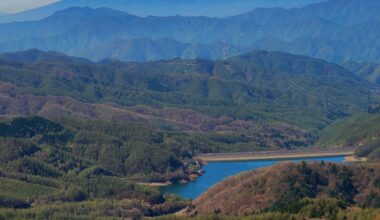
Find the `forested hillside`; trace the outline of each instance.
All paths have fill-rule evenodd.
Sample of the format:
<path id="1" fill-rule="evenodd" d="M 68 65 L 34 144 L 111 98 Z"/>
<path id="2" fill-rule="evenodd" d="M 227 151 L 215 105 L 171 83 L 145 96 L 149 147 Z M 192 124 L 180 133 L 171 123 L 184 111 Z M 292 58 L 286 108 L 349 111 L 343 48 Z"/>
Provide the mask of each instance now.
<path id="1" fill-rule="evenodd" d="M 357 207 L 366 208 L 380 208 L 380 190 L 379 186 L 380 176 L 378 164 L 356 164 L 350 165 L 326 163 L 307 163 L 303 162 L 297 164 L 287 163 L 242 174 L 226 179 L 212 188 L 193 202 L 192 214 L 201 216 L 215 214 L 237 216 L 244 216 L 258 214 L 263 219 L 302 219 L 306 218 L 339 219 L 374 219 L 379 215 L 379 211 L 373 210 L 362 211 Z M 357 218 L 353 215 L 356 210 Z"/>
<path id="2" fill-rule="evenodd" d="M 341 66 L 320 60 L 278 52 L 256 51 L 220 61 L 192 60 L 176 60 L 141 63 L 126 63 L 115 60 L 105 60 L 99 63 L 55 52 L 30 50 L 0 55 L 0 113 L 2 117 L 0 125 L 1 188 L 0 199 L 0 215 L 4 218 L 51 218 L 84 216 L 88 218 L 103 217 L 137 218 L 172 213 L 188 206 L 188 202 L 173 196 L 162 195 L 157 189 L 142 186 L 135 182 L 161 183 L 190 181 L 200 175 L 201 163 L 193 159 L 197 153 L 293 149 L 310 146 L 317 143 L 320 131 L 336 121 L 368 110 L 368 94 L 374 104 L 378 99 L 376 87 Z M 378 202 L 374 196 L 370 204 Z"/>
<path id="3" fill-rule="evenodd" d="M 111 125 L 106 123 L 92 122 L 66 122 L 68 127 L 39 117 L 7 119 L 0 123 L 0 189 L 0 208 L 27 208 L 34 207 L 26 212 L 20 212 L 19 218 L 49 219 L 61 215 L 104 217 L 108 216 L 131 217 L 137 218 L 144 215 L 158 215 L 180 209 L 187 203 L 172 197 L 165 197 L 156 189 L 138 185 L 133 180 L 145 181 L 149 178 L 157 179 L 186 178 L 193 168 L 196 172 L 196 163 L 192 169 L 192 163 L 189 157 L 176 155 L 162 145 L 162 137 L 158 133 L 133 125 Z M 5 210 L 0 210 L 0 218 L 11 218 L 14 214 Z M 189 159 L 186 167 L 182 164 Z M 70 208 L 74 212 L 67 212 Z M 118 211 L 122 207 L 123 212 Z"/>
<path id="4" fill-rule="evenodd" d="M 49 220 L 147 219 L 176 220 L 194 219 L 205 220 L 307 220 L 315 219 L 338 220 L 380 220 L 380 0 L 57 0 L 42 7 L 14 14 L 0 14 L 0 220 L 22 219 Z M 15 10 L 42 3 L 28 0 L 13 1 L 1 0 L 0 11 Z"/>
<path id="5" fill-rule="evenodd" d="M 72 121 L 68 120 L 64 122 L 71 129 L 67 129 L 60 124 L 55 123 L 39 117 L 34 117 L 30 118 L 23 118 L 7 119 L 5 123 L 0 124 L 1 130 L 0 134 L 4 142 L 2 146 L 2 156 L 5 162 L 13 161 L 5 167 L 11 171 L 17 172 L 24 169 L 22 164 L 29 164 L 24 159 L 31 160 L 35 158 L 26 158 L 19 161 L 14 160 L 28 156 L 33 155 L 40 159 L 46 158 L 48 164 L 56 160 L 58 168 L 46 172 L 47 175 L 59 176 L 69 170 L 73 169 L 79 171 L 94 165 L 99 165 L 118 175 L 128 176 L 132 176 L 136 174 L 144 174 L 148 177 L 166 180 L 170 180 L 171 177 L 164 177 L 165 173 L 169 175 L 178 172 L 177 178 L 187 178 L 187 170 L 183 163 L 188 160 L 187 164 L 191 165 L 191 155 L 186 155 L 189 151 L 178 149 L 175 151 L 171 148 L 171 144 L 165 144 L 171 142 L 171 137 L 164 137 L 162 133 L 156 132 L 140 126 L 131 124 L 127 125 L 94 121 Z M 39 175 L 40 170 L 32 171 Z M 144 175 L 140 177 L 144 181 Z M 49 157 L 58 157 L 53 159 Z M 15 141 L 13 145 L 11 141 Z M 72 163 L 69 158 L 73 160 Z"/>
<path id="6" fill-rule="evenodd" d="M 17 53 L 8 53 L 0 55 L 1 85 L 1 100 L 3 104 L 0 110 L 2 115 L 39 115 L 53 119 L 72 118 L 143 123 L 149 128 L 171 131 L 186 131 L 209 132 L 214 144 L 200 144 L 196 151 L 206 152 L 221 149 L 227 151 L 256 150 L 260 148 L 286 148 L 312 145 L 317 137 L 317 132 L 336 120 L 367 109 L 368 90 L 372 85 L 339 66 L 319 60 L 277 52 L 258 51 L 235 57 L 223 61 L 177 60 L 142 63 L 124 63 L 113 60 L 107 60 L 101 63 L 96 63 L 58 53 L 31 50 Z M 217 137 L 230 136 L 234 141 L 221 144 Z M 376 101 L 378 97 L 374 92 L 371 98 Z"/>
<path id="7" fill-rule="evenodd" d="M 355 75 L 339 66 L 319 60 L 284 53 L 259 51 L 239 56 L 223 61 L 214 62 L 199 60 L 177 60 L 143 63 L 124 63 L 111 60 L 98 64 L 59 54 L 51 54 L 35 50 L 14 54 L 4 54 L 1 67 L 2 72 L 0 80 L 11 84 L 37 95 L 62 96 L 68 96 L 78 100 L 92 103 L 111 102 L 124 106 L 139 105 L 147 105 L 159 107 L 169 106 L 187 108 L 217 117 L 224 116 L 229 116 L 236 119 L 259 121 L 275 119 L 304 126 L 306 121 L 310 123 L 305 127 L 314 127 L 323 126 L 333 120 L 366 109 L 369 84 Z M 31 60 L 22 60 L 26 56 Z M 296 114 L 301 111 L 306 114 Z"/>

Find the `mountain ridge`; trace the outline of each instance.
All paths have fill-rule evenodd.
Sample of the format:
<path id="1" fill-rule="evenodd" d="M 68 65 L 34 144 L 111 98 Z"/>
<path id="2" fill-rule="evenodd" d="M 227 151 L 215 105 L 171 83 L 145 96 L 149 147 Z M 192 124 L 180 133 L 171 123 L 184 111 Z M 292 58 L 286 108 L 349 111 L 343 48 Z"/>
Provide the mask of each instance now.
<path id="1" fill-rule="evenodd" d="M 161 1 L 160 2 L 147 0 L 141 1 L 130 1 L 128 2 L 120 0 L 108 1 L 101 0 L 93 1 L 95 0 L 88 1 L 84 0 L 78 1 L 68 0 L 64 0 L 41 7 L 14 14 L 0 16 L 0 22 L 2 23 L 15 21 L 36 20 L 49 16 L 55 12 L 66 8 L 78 6 L 81 7 L 91 7 L 95 8 L 106 7 L 127 11 L 140 16 L 147 16 L 152 15 L 161 16 L 176 15 L 178 14 L 190 16 L 226 16 L 237 14 L 248 11 L 250 9 L 258 7 L 269 7 L 278 6 L 293 7 L 321 1 L 322 0 L 294 0 L 285 2 L 276 0 L 267 1 L 259 0 L 254 1 L 240 0 L 227 1 L 223 0 L 214 0 L 206 2 L 197 0 L 191 2 L 182 0 L 178 1 L 169 0 Z"/>
<path id="2" fill-rule="evenodd" d="M 188 58 L 196 58 L 219 59 L 226 57 L 226 50 L 234 50 L 230 56 L 256 49 L 277 50 L 316 57 L 339 63 L 349 60 L 358 61 L 378 61 L 380 57 L 377 47 L 377 40 L 380 35 L 380 5 L 375 1 L 350 1 L 332 0 L 294 9 L 268 8 L 259 8 L 245 14 L 223 18 L 172 16 L 164 17 L 151 16 L 141 17 L 112 9 L 68 8 L 42 20 L 30 22 L 20 22 L 0 25 L 4 33 L 0 35 L 0 51 L 7 52 L 36 48 L 44 50 L 56 50 L 76 56 L 82 55 L 89 59 L 91 55 L 84 51 L 96 51 L 101 59 L 106 58 L 114 48 L 113 42 L 119 41 L 120 54 L 133 54 L 134 47 L 141 47 L 141 42 L 147 39 L 155 41 L 154 46 L 161 49 L 163 56 L 158 56 L 154 50 L 149 54 L 152 43 L 148 43 L 147 48 L 143 48 L 144 52 L 135 56 L 124 55 L 124 61 L 147 61 L 151 56 L 158 60 L 177 57 Z M 165 41 L 160 45 L 159 39 L 168 38 L 179 43 L 165 49 Z M 190 46 L 181 57 L 179 51 L 183 51 L 183 44 L 193 44 L 198 46 Z M 72 14 L 79 17 L 68 21 L 64 18 Z M 132 46 L 131 41 L 136 41 L 136 45 Z M 211 45 L 220 44 L 217 48 Z"/>
<path id="3" fill-rule="evenodd" d="M 174 60 L 143 63 L 103 62 L 99 64 L 72 58 L 51 60 L 44 62 L 40 59 L 38 63 L 23 63 L 14 59 L 14 63 L 2 62 L 4 71 L 1 77 L 3 81 L 19 85 L 36 94 L 43 95 L 67 95 L 83 101 L 92 102 L 112 102 L 126 106 L 144 104 L 155 106 L 167 106 L 187 108 L 215 116 L 229 116 L 236 119 L 263 120 L 274 119 L 279 120 L 282 116 L 287 124 L 299 116 L 298 112 L 303 111 L 308 113 L 297 119 L 297 125 L 301 125 L 301 121 L 306 120 L 311 127 L 323 127 L 332 120 L 366 109 L 367 95 L 368 83 L 354 74 L 335 64 L 316 59 L 279 52 L 256 51 L 224 60 L 213 61 L 201 60 Z M 17 65 L 29 70 L 23 74 L 16 70 Z M 326 92 L 332 95 L 326 101 Z M 114 92 L 121 93 L 121 96 L 113 96 Z M 121 98 L 123 93 L 128 99 Z M 353 86 L 357 89 L 347 90 Z M 68 83 L 68 88 L 62 81 Z M 23 58 L 19 54 L 18 59 Z M 27 51 L 24 55 L 29 56 Z"/>

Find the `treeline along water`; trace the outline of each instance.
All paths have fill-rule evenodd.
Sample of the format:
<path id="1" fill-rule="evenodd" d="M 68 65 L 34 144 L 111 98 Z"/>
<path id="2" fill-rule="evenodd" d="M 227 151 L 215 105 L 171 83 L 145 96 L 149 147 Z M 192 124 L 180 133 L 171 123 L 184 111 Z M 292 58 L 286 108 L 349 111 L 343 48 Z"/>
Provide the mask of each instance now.
<path id="1" fill-rule="evenodd" d="M 215 184 L 229 176 L 235 175 L 241 172 L 253 170 L 264 167 L 270 166 L 280 162 L 284 162 L 286 160 L 266 160 L 264 161 L 242 161 L 220 162 L 211 162 L 204 166 L 205 174 L 197 179 L 195 181 L 183 184 L 176 184 L 168 186 L 161 187 L 160 190 L 165 193 L 173 193 L 189 199 L 193 199 L 197 197 L 208 189 Z M 315 161 L 338 162 L 344 162 L 344 156 L 338 156 L 336 157 L 325 157 L 291 160 L 295 162 L 306 161 Z"/>

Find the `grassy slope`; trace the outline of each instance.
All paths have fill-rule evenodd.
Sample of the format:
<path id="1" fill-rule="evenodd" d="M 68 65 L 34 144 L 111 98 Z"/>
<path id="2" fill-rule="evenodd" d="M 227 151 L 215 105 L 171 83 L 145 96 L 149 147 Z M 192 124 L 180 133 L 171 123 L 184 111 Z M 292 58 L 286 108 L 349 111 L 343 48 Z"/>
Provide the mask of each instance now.
<path id="1" fill-rule="evenodd" d="M 0 197 L 7 198 L 15 198 L 23 200 L 32 200 L 37 198 L 43 194 L 45 195 L 49 195 L 58 192 L 58 189 L 37 184 L 33 184 L 17 180 L 15 180 L 7 178 L 0 177 L 0 182 L 1 188 Z"/>
<path id="2" fill-rule="evenodd" d="M 339 121 L 330 126 L 322 132 L 320 143 L 325 146 L 338 145 L 347 146 L 351 146 L 360 144 L 361 142 L 365 143 L 366 141 L 379 139 L 380 135 L 380 114 L 363 114 L 365 113 L 359 115 Z"/>
<path id="3" fill-rule="evenodd" d="M 350 62 L 347 62 L 343 63 L 343 65 L 344 67 L 353 72 L 359 76 L 375 84 L 380 84 L 380 64 L 376 63 L 360 63 Z"/>
<path id="4" fill-rule="evenodd" d="M 323 131 L 319 143 L 323 146 L 331 146 L 335 145 L 346 146 L 358 146 L 357 150 L 356 155 L 362 157 L 366 157 L 372 160 L 380 160 L 380 117 L 380 113 L 365 114 L 363 113 L 344 120 L 339 121 L 333 124 Z"/>

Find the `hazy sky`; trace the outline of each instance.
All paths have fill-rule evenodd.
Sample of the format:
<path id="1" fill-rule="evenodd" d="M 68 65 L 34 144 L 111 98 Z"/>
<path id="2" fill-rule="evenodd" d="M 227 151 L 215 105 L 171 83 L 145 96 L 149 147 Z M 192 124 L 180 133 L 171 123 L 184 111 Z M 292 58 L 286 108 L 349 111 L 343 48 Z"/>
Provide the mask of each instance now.
<path id="1" fill-rule="evenodd" d="M 0 12 L 4 12 L 11 13 L 22 11 L 24 10 L 33 8 L 45 5 L 59 0 L 0 0 Z"/>

